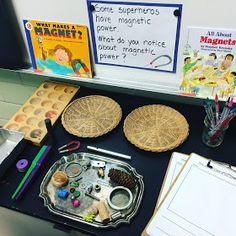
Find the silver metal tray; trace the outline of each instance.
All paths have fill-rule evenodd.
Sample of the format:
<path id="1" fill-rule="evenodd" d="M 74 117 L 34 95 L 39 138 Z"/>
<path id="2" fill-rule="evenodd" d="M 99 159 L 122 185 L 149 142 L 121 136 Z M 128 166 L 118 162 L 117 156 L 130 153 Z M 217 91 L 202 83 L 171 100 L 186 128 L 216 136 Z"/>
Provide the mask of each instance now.
<path id="1" fill-rule="evenodd" d="M 5 160 L 19 143 L 24 137 L 24 133 L 16 131 L 8 130 L 9 129 L 0 128 L 0 164 Z"/>
<path id="2" fill-rule="evenodd" d="M 12 166 L 18 157 L 20 152 L 22 151 L 25 145 L 25 143 L 23 139 L 24 137 L 24 133 L 16 131 L 0 128 L 0 177 L 1 179 L 11 165 Z"/>
<path id="3" fill-rule="evenodd" d="M 40 195 L 44 200 L 44 204 L 51 212 L 64 217 L 100 228 L 115 227 L 122 223 L 130 223 L 130 220 L 136 215 L 142 199 L 144 190 L 144 186 L 143 177 L 137 173 L 135 169 L 125 162 L 94 154 L 86 153 L 75 153 L 68 156 L 64 156 L 51 167 L 45 176 L 40 187 Z M 121 170 L 132 176 L 135 180 L 135 187 L 130 190 L 132 194 L 132 202 L 128 208 L 121 210 L 115 210 L 107 204 L 107 199 L 112 190 L 119 185 L 113 181 L 108 176 L 109 170 L 113 168 Z M 59 198 L 57 194 L 58 188 L 53 185 L 51 180 L 52 176 L 56 171 L 62 171 L 66 173 L 69 179 L 69 183 L 79 179 L 82 177 L 82 179 L 78 181 L 79 185 L 76 190 L 80 191 L 80 195 L 79 199 L 81 203 L 79 207 L 74 207 L 70 196 L 72 193 L 65 199 Z M 104 224 L 101 220 L 99 214 L 95 217 L 93 222 L 88 222 L 83 219 L 84 211 L 98 201 L 85 195 L 87 191 L 92 185 L 92 190 L 91 194 L 95 196 L 106 203 L 107 210 L 109 211 L 110 219 L 108 223 Z M 95 167 L 97 163 L 105 162 L 105 166 L 104 171 L 105 175 L 103 178 L 99 177 L 97 173 L 99 167 Z M 68 166 L 78 166 L 82 170 L 74 176 L 70 171 Z M 96 192 L 93 188 L 97 185 L 101 185 L 101 192 Z M 70 183 L 64 188 L 69 191 L 70 187 Z"/>

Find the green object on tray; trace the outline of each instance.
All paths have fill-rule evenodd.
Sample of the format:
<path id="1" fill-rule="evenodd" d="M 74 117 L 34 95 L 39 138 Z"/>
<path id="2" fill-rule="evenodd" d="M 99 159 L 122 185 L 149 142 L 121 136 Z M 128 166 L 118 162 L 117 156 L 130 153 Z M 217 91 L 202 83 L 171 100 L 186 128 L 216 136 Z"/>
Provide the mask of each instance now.
<path id="1" fill-rule="evenodd" d="M 11 197 L 11 199 L 14 199 L 15 198 L 17 194 L 20 190 L 35 167 L 38 161 L 39 160 L 46 149 L 47 147 L 45 144 L 40 150 L 32 162 L 24 177 L 15 191 Z"/>
<path id="2" fill-rule="evenodd" d="M 91 213 L 89 213 L 85 215 L 84 214 L 83 219 L 87 222 L 93 223 L 92 222 L 94 221 L 95 217 L 95 215 Z"/>

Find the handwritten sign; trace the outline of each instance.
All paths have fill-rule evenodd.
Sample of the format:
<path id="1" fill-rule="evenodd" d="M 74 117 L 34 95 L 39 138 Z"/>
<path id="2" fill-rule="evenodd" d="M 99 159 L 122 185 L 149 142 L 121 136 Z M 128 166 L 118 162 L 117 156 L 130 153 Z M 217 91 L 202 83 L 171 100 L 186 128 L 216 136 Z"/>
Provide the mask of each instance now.
<path id="1" fill-rule="evenodd" d="M 182 4 L 159 4 L 126 2 L 109 2 L 88 0 L 88 9 L 94 50 L 95 60 L 97 64 L 115 65 L 129 67 L 170 72 L 176 72 L 176 65 L 178 48 L 180 24 Z"/>

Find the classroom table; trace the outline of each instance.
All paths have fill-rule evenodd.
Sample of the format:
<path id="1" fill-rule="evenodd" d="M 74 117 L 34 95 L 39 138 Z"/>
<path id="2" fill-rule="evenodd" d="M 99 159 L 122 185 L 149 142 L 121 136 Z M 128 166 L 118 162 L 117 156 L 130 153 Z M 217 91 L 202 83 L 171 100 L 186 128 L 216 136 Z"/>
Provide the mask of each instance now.
<path id="1" fill-rule="evenodd" d="M 231 121 L 230 127 L 228 129 L 223 142 L 219 147 L 214 148 L 210 148 L 202 143 L 201 136 L 205 114 L 204 108 L 200 106 L 179 103 L 158 99 L 139 96 L 81 87 L 80 91 L 75 98 L 90 95 L 102 95 L 110 97 L 119 103 L 123 111 L 122 119 L 118 126 L 111 132 L 101 137 L 90 139 L 85 139 L 79 138 L 81 145 L 79 151 L 84 152 L 89 152 L 86 147 L 89 145 L 98 147 L 113 151 L 120 152 L 132 156 L 132 160 L 127 162 L 136 169 L 139 174 L 143 176 L 144 184 L 144 193 L 140 208 L 129 224 L 121 224 L 115 228 L 105 228 L 101 229 L 84 224 L 52 213 L 44 206 L 43 199 L 39 197 L 39 193 L 40 185 L 45 175 L 54 162 L 61 158 L 60 154 L 56 152 L 51 152 L 47 157 L 37 176 L 21 200 L 17 201 L 11 200 L 11 196 L 23 177 L 23 174 L 18 172 L 14 165 L 10 167 L 0 181 L 0 206 L 51 222 L 58 228 L 65 230 L 75 229 L 82 232 L 88 232 L 92 235 L 140 235 L 152 215 L 156 202 L 168 164 L 170 158 L 173 151 L 189 154 L 194 152 L 214 160 L 226 162 L 232 165 L 236 165 L 236 159 L 234 154 L 236 149 L 236 120 Z M 184 115 L 188 122 L 190 127 L 189 135 L 186 141 L 181 145 L 173 150 L 160 153 L 154 153 L 141 150 L 136 147 L 127 140 L 123 132 L 123 123 L 126 116 L 134 109 L 147 104 L 161 104 L 170 106 Z M 70 141 L 79 139 L 65 131 L 59 119 L 54 127 L 53 132 L 55 144 L 57 148 Z M 18 154 L 18 159 L 24 158 L 31 160 L 41 148 L 28 143 L 26 144 L 22 152 Z M 47 145 L 47 140 L 43 143 Z"/>

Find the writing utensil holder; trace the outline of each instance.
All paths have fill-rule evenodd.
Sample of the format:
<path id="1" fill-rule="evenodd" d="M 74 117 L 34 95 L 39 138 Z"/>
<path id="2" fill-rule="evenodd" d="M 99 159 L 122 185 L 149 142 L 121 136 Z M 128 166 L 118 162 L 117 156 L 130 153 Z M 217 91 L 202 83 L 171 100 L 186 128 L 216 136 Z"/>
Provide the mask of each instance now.
<path id="1" fill-rule="evenodd" d="M 202 134 L 202 139 L 203 143 L 210 147 L 216 147 L 220 145 L 223 142 L 226 131 L 228 129 L 229 125 L 230 124 L 226 124 L 223 128 L 217 129 L 214 131 L 212 131 L 212 128 L 211 123 L 208 118 L 207 115 L 204 120 L 204 126 Z"/>

